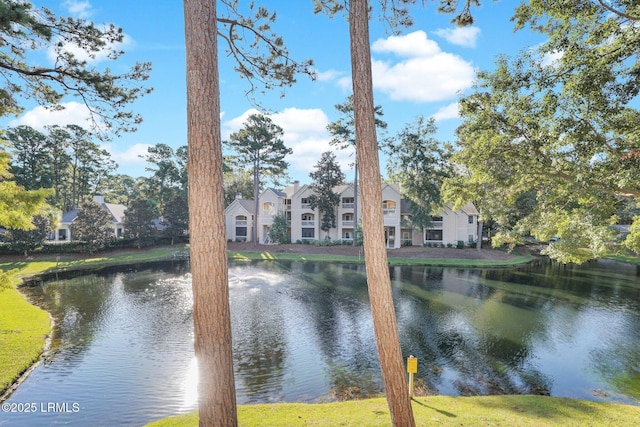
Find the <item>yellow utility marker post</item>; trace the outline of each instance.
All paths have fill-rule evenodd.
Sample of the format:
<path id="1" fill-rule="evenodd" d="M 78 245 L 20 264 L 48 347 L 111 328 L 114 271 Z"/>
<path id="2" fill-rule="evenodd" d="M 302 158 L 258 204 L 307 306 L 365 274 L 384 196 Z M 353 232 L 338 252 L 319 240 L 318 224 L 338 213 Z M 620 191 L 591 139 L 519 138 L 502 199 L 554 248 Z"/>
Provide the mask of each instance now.
<path id="1" fill-rule="evenodd" d="M 409 394 L 410 398 L 413 398 L 414 392 L 414 374 L 417 373 L 418 362 L 417 358 L 416 358 L 411 355 L 407 358 L 407 371 L 409 374 Z"/>

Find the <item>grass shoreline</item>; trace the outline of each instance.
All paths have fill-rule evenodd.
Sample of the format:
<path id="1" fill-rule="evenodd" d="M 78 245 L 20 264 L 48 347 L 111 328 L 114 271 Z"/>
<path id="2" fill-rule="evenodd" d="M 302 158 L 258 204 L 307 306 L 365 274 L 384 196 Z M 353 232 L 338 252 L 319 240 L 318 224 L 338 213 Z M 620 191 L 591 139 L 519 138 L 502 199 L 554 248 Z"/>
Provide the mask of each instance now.
<path id="1" fill-rule="evenodd" d="M 529 426 L 533 427 L 558 426 L 569 427 L 592 426 L 625 426 L 636 425 L 640 419 L 640 407 L 629 405 L 596 402 L 573 399 L 526 395 L 504 395 L 498 396 L 456 397 L 444 396 L 417 397 L 412 400 L 412 408 L 417 426 L 437 425 L 447 427 L 472 426 Z M 283 403 L 248 405 L 238 405 L 238 425 L 250 427 L 291 427 L 300 426 L 333 427 L 390 426 L 391 422 L 386 398 L 376 398 L 363 400 L 315 404 L 299 403 Z M 146 427 L 192 427 L 198 425 L 198 413 L 194 412 L 171 417 L 149 423 Z"/>
<path id="2" fill-rule="evenodd" d="M 133 265 L 172 260 L 174 252 L 184 252 L 185 245 L 95 254 L 84 257 L 72 256 L 40 256 L 34 259 L 15 259 L 0 262 L 0 271 L 8 274 L 12 286 L 0 290 L 0 401 L 6 398 L 7 391 L 16 385 L 40 359 L 53 326 L 49 314 L 28 302 L 17 287 L 24 281 L 44 274 L 77 271 L 93 271 L 108 267 Z M 417 266 L 481 268 L 511 267 L 531 262 L 535 257 L 520 254 L 508 260 L 447 259 L 441 258 L 401 258 L 389 257 L 389 266 Z M 364 263 L 364 259 L 360 257 L 325 254 L 280 253 L 261 250 L 257 251 L 241 251 L 229 250 L 228 255 L 229 260 L 244 261 L 266 260 L 282 261 Z M 275 420 L 284 419 L 289 407 L 277 405 L 242 405 L 238 411 L 257 411 L 256 422 L 265 418 L 265 412 L 277 413 Z M 591 403 L 601 405 L 610 405 L 616 413 L 620 411 L 619 406 L 634 408 L 629 410 L 640 420 L 640 406 Z M 381 424 L 374 419 L 370 422 L 351 424 L 341 422 L 340 425 L 388 425 L 388 418 Z M 198 414 L 188 414 L 186 424 L 182 419 L 176 424 L 165 425 L 192 425 Z M 337 425 L 321 423 L 323 410 L 319 410 L 315 425 Z M 336 409 L 326 403 L 327 419 L 331 420 L 330 413 Z M 486 420 L 494 420 L 493 412 L 489 411 L 484 414 Z M 456 419 L 455 424 L 437 423 L 441 425 L 460 425 L 461 419 Z M 540 425 L 536 423 L 523 423 L 519 420 L 516 425 Z M 437 396 L 433 399 L 453 399 L 445 396 Z M 593 424 L 591 419 L 591 425 L 606 425 L 604 421 Z M 524 398 L 521 396 L 505 396 L 504 398 Z M 525 402 L 519 402 L 520 406 L 532 404 Z M 606 415 L 610 422 L 613 415 Z M 303 425 L 294 423 L 281 425 Z M 258 425 L 250 421 L 249 425 Z M 487 425 L 483 422 L 475 425 Z M 346 415 L 353 411 L 348 409 Z"/>

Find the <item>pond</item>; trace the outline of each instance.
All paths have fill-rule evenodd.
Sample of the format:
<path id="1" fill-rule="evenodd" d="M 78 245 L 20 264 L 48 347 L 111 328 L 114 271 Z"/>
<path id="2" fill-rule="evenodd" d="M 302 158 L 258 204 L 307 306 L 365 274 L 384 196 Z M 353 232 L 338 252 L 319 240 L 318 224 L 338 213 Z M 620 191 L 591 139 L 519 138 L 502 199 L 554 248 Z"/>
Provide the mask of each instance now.
<path id="1" fill-rule="evenodd" d="M 548 262 L 511 269 L 464 269 L 421 267 L 392 267 L 390 271 L 403 353 L 419 358 L 419 384 L 433 394 L 470 395 L 526 393 L 640 404 L 640 271 L 635 266 L 603 261 L 589 265 L 564 267 Z M 188 264 L 177 263 L 134 271 L 95 274 L 23 288 L 26 294 L 48 310 L 58 320 L 53 351 L 5 403 L 39 405 L 36 414 L 2 414 L 0 426 L 43 425 L 140 425 L 156 419 L 195 409 L 197 370 L 193 353 L 192 300 Z M 381 381 L 363 266 L 326 263 L 274 262 L 230 263 L 230 292 L 237 394 L 239 404 L 288 401 L 317 402 L 343 397 L 364 397 L 381 391 Z"/>

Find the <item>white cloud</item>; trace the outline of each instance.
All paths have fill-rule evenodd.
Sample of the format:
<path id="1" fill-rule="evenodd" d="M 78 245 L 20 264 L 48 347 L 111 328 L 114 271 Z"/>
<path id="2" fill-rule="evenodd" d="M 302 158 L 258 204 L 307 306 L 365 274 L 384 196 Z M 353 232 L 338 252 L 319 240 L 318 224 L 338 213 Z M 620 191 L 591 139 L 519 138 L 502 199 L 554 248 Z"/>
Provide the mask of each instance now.
<path id="1" fill-rule="evenodd" d="M 345 93 L 351 93 L 352 89 L 352 81 L 351 77 L 348 73 L 332 69 L 323 72 L 317 71 L 316 74 L 316 80 L 323 82 L 332 82 Z"/>
<path id="2" fill-rule="evenodd" d="M 144 168 L 148 166 L 147 161 L 140 157 L 140 155 L 147 155 L 150 144 L 137 143 L 128 147 L 123 150 L 120 150 L 116 143 L 110 143 L 106 144 L 102 144 L 101 147 L 111 153 L 111 158 L 118 164 L 120 168 L 129 167 Z"/>
<path id="3" fill-rule="evenodd" d="M 386 39 L 380 39 L 375 41 L 372 46 L 372 51 L 383 53 L 385 52 L 392 53 L 398 56 L 411 57 L 429 57 L 439 54 L 441 51 L 436 41 L 428 40 L 426 32 L 420 30 L 415 32 L 400 36 L 391 36 Z"/>
<path id="4" fill-rule="evenodd" d="M 86 19 L 93 15 L 93 10 L 91 5 L 88 0 L 66 0 L 63 4 L 67 9 L 70 14 L 77 17 L 82 19 Z"/>
<path id="5" fill-rule="evenodd" d="M 383 53 L 390 53 L 406 58 L 396 62 L 373 59 L 372 64 L 374 88 L 388 94 L 391 99 L 401 101 L 428 102 L 440 101 L 453 98 L 461 91 L 471 87 L 475 74 L 473 66 L 459 56 L 442 51 L 434 41 L 428 39 L 425 31 L 418 31 L 402 36 L 392 36 L 386 39 L 376 41 L 372 48 L 374 52 Z"/>
<path id="6" fill-rule="evenodd" d="M 565 52 L 561 51 L 560 52 L 556 51 L 557 52 L 550 53 L 546 53 L 543 55 L 542 62 L 542 66 L 547 67 L 554 67 L 558 65 L 564 54 L 564 53 Z"/>
<path id="7" fill-rule="evenodd" d="M 316 71 L 316 79 L 319 81 L 329 81 L 336 80 L 343 76 L 346 73 L 331 69 L 330 70 L 324 71 Z"/>
<path id="8" fill-rule="evenodd" d="M 432 116 L 436 122 L 445 120 L 450 119 L 459 118 L 459 103 L 455 102 L 441 108 Z"/>
<path id="9" fill-rule="evenodd" d="M 322 109 L 308 109 L 288 108 L 270 115 L 272 121 L 283 129 L 283 138 L 285 145 L 293 150 L 293 154 L 286 159 L 290 164 L 289 173 L 294 176 L 303 176 L 309 179 L 308 175 L 320 158 L 323 152 L 330 151 L 335 153 L 342 170 L 346 173 L 350 170 L 349 164 L 353 162 L 349 152 L 342 150 L 337 150 L 328 144 L 331 138 L 326 128 L 330 121 Z M 258 112 L 252 108 L 239 116 L 224 123 L 223 127 L 228 134 L 241 129 L 248 116 Z"/>
<path id="10" fill-rule="evenodd" d="M 244 125 L 249 116 L 253 114 L 261 114 L 257 109 L 249 109 L 239 116 L 231 119 L 222 123 L 222 140 L 224 141 L 228 140 L 231 134 L 240 130 Z"/>
<path id="11" fill-rule="evenodd" d="M 88 130 L 92 125 L 90 112 L 84 104 L 73 102 L 63 103 L 58 106 L 65 108 L 60 110 L 56 110 L 48 109 L 42 106 L 38 106 L 31 110 L 25 113 L 17 119 L 13 120 L 9 123 L 9 127 L 15 127 L 21 125 L 26 125 L 38 130 L 43 131 L 45 126 L 50 125 L 55 125 L 64 126 L 68 124 L 74 124 L 82 127 Z"/>
<path id="12" fill-rule="evenodd" d="M 53 63 L 57 60 L 58 56 L 57 50 L 61 50 L 67 52 L 72 53 L 77 60 L 84 61 L 90 64 L 94 64 L 109 59 L 109 54 L 111 49 L 117 51 L 126 50 L 127 47 L 133 45 L 133 39 L 124 33 L 122 42 L 108 43 L 106 47 L 98 51 L 89 51 L 75 44 L 67 42 L 63 43 L 61 39 L 57 39 L 55 43 L 51 43 L 47 50 L 47 58 Z M 103 31 L 107 31 L 106 24 L 103 29 Z"/>
<path id="13" fill-rule="evenodd" d="M 471 27 L 461 27 L 442 29 L 437 29 L 434 33 L 448 41 L 450 43 L 464 47 L 475 47 L 478 38 L 481 32 L 480 27 L 469 26 Z"/>

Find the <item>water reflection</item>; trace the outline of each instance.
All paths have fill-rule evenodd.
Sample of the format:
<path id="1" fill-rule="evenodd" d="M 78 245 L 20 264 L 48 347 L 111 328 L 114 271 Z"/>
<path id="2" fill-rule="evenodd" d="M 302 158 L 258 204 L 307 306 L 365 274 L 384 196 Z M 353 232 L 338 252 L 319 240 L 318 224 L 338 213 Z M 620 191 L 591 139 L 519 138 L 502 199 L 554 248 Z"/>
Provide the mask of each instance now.
<path id="1" fill-rule="evenodd" d="M 637 403 L 640 399 L 640 278 L 635 267 L 606 262 L 597 265 L 561 268 L 548 262 L 510 270 L 473 270 L 419 267 L 394 267 L 390 271 L 403 353 L 419 357 L 419 378 L 432 393 L 459 395 L 529 393 Z M 74 400 L 81 403 L 81 413 L 27 419 L 29 425 L 49 425 L 61 422 L 78 425 L 136 425 L 196 407 L 197 365 L 193 354 L 191 278 L 182 265 L 132 272 L 80 277 L 28 289 L 30 297 L 38 299 L 58 320 L 57 351 L 46 364 L 41 365 L 11 398 L 14 402 Z M 237 396 L 240 403 L 325 400 L 341 397 L 362 397 L 381 392 L 382 388 L 363 266 L 289 262 L 230 263 L 230 297 Z M 5 417 L 0 425 L 24 425 L 25 418 Z"/>

